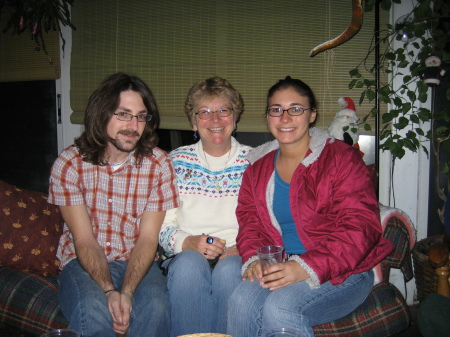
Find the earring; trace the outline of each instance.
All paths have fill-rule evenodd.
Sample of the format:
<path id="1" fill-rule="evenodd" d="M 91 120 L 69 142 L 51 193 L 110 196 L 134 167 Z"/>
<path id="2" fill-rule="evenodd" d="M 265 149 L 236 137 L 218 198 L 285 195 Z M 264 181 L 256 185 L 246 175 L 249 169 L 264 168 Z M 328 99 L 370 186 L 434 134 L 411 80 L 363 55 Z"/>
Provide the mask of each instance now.
<path id="1" fill-rule="evenodd" d="M 194 131 L 193 137 L 194 141 L 198 139 L 197 131 Z"/>
<path id="2" fill-rule="evenodd" d="M 237 132 L 237 128 L 236 126 L 231 135 L 234 137 L 235 137 Z"/>

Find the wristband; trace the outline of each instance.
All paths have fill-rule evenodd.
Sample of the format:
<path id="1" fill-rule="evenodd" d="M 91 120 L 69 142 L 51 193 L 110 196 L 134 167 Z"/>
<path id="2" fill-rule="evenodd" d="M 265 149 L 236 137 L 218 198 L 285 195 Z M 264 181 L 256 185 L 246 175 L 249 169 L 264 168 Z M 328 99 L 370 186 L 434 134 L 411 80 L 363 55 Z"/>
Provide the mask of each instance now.
<path id="1" fill-rule="evenodd" d="M 112 291 L 116 291 L 117 290 L 113 288 L 113 289 L 108 290 L 104 292 L 106 294 Z"/>

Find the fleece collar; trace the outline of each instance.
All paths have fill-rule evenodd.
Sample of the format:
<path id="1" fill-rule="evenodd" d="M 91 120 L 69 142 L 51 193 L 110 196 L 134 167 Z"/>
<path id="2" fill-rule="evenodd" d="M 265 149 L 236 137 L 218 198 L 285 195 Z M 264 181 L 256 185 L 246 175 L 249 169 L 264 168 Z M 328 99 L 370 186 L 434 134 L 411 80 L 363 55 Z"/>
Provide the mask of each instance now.
<path id="1" fill-rule="evenodd" d="M 309 133 L 311 137 L 310 147 L 311 153 L 303 159 L 302 164 L 307 167 L 316 161 L 320 156 L 320 155 L 327 143 L 327 140 L 330 139 L 330 144 L 335 140 L 328 133 L 327 131 L 314 127 L 309 129 Z M 247 158 L 250 163 L 253 164 L 258 160 L 267 154 L 279 148 L 278 142 L 275 138 L 275 140 L 265 143 L 251 150 L 248 155 Z"/>

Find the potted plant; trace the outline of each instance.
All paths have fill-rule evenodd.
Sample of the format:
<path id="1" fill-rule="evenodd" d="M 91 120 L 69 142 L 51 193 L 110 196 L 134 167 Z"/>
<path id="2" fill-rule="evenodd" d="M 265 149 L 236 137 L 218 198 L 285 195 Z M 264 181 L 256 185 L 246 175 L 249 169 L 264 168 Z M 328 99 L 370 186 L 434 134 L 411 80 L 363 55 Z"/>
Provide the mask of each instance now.
<path id="1" fill-rule="evenodd" d="M 434 112 L 414 102 L 425 103 L 440 85 L 441 76 L 449 76 L 450 52 L 450 4 L 444 0 L 417 0 L 411 12 L 397 20 L 394 25 L 389 24 L 387 29 L 380 30 L 378 40 L 368 52 L 364 60 L 350 71 L 351 81 L 348 88 L 364 88 L 359 100 L 360 104 L 366 100 L 377 103 L 370 112 L 362 118 L 365 130 L 370 130 L 371 126 L 367 122 L 369 117 L 380 118 L 379 148 L 383 151 L 390 151 L 393 161 L 403 158 L 407 150 L 415 152 L 422 150 L 428 153 L 423 141 L 431 141 L 432 154 L 436 157 L 437 172 L 448 174 L 449 164 L 442 154 L 450 153 L 450 89 L 445 93 L 445 105 Z M 393 4 L 401 4 L 401 0 L 367 0 L 363 11 L 372 11 L 378 1 L 384 10 L 389 10 Z M 436 189 L 442 203 L 438 212 L 443 223 L 443 205 L 446 199 L 447 184 Z M 403 42 L 401 47 L 393 49 L 393 40 Z M 431 122 L 431 131 L 423 128 L 424 122 Z M 378 63 L 371 62 L 377 50 Z M 437 184 L 441 184 L 439 174 L 436 174 Z"/>
<path id="2" fill-rule="evenodd" d="M 35 50 L 38 51 L 41 49 L 47 54 L 44 38 L 44 32 L 48 33 L 49 30 L 59 31 L 63 43 L 62 48 L 64 51 L 65 41 L 61 35 L 60 23 L 68 26 L 75 30 L 75 26 L 72 23 L 70 17 L 70 8 L 73 4 L 74 0 L 53 0 L 41 1 L 19 0 L 0 0 L 0 12 L 2 19 L 6 19 L 6 23 L 2 31 L 4 33 L 9 31 L 13 34 L 20 34 L 26 31 L 30 33 L 31 37 L 35 42 Z"/>

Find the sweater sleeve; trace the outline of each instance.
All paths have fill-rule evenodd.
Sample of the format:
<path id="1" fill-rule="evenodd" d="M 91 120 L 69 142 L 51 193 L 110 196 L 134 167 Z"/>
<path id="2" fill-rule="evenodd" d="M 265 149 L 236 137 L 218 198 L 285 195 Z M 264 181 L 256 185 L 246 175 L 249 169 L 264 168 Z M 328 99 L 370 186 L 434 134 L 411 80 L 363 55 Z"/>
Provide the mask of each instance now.
<path id="1" fill-rule="evenodd" d="M 179 254 L 182 250 L 182 245 L 185 238 L 192 235 L 180 229 L 177 222 L 177 208 L 167 210 L 166 215 L 159 234 L 159 242 L 166 254 L 171 255 Z"/>

